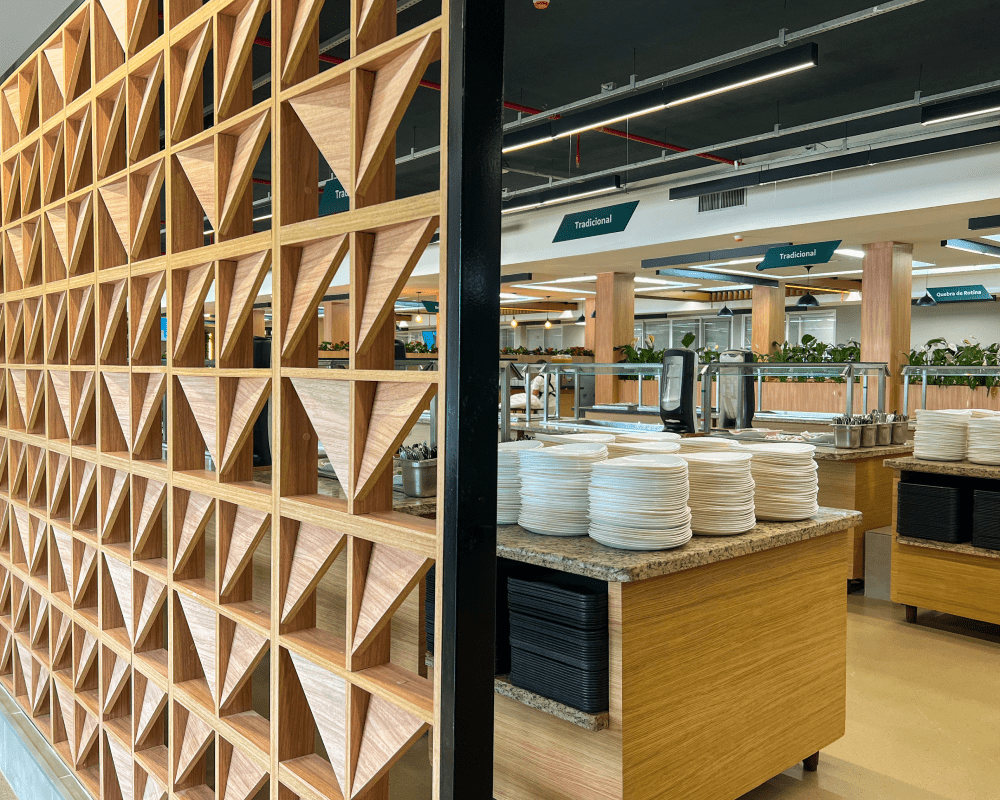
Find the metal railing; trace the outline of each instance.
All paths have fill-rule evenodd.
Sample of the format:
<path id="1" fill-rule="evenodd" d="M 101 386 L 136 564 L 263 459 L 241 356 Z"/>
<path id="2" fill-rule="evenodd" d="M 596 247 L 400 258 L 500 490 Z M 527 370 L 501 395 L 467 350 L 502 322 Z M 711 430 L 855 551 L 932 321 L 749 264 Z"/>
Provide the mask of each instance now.
<path id="1" fill-rule="evenodd" d="M 877 408 L 881 413 L 885 411 L 886 383 L 889 373 L 888 364 L 881 362 L 778 363 L 763 362 L 745 363 L 713 363 L 702 365 L 700 373 L 702 398 L 700 408 L 710 410 L 701 414 L 701 427 L 706 432 L 710 432 L 712 419 L 711 392 L 713 378 L 721 374 L 751 376 L 756 379 L 756 410 L 763 410 L 763 388 L 766 378 L 826 378 L 841 379 L 849 387 L 845 394 L 845 415 L 853 415 L 854 397 L 853 387 L 856 378 L 860 378 L 862 387 L 862 408 L 868 410 L 869 376 L 874 374 L 877 384 Z"/>
<path id="2" fill-rule="evenodd" d="M 1000 382 L 1000 366 L 919 365 L 905 365 L 901 371 L 903 382 L 903 409 L 908 409 L 909 393 L 911 378 L 919 377 L 921 388 L 920 408 L 926 408 L 928 379 L 937 377 L 946 378 L 973 377 L 993 378 Z"/>

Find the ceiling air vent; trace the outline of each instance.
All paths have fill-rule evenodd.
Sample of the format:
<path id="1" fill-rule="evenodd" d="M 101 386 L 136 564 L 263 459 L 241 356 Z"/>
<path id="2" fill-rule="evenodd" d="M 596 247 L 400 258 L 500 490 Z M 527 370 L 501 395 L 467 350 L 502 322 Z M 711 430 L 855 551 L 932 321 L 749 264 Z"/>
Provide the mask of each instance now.
<path id="1" fill-rule="evenodd" d="M 746 188 L 740 188 L 723 191 L 698 196 L 698 209 L 699 213 L 703 212 L 714 211 L 740 206 L 746 205 Z"/>

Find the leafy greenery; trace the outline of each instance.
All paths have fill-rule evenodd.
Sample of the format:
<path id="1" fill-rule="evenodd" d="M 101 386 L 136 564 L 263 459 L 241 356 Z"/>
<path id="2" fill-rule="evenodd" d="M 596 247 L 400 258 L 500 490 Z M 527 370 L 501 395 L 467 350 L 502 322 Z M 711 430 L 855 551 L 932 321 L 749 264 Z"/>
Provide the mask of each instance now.
<path id="1" fill-rule="evenodd" d="M 819 341 L 815 336 L 807 334 L 802 336 L 799 344 L 793 345 L 786 341 L 780 344 L 774 343 L 777 349 L 772 354 L 754 354 L 754 360 L 775 364 L 826 363 L 839 363 L 860 361 L 860 344 L 852 339 L 843 344 L 831 344 Z M 834 382 L 843 383 L 844 379 L 839 377 L 827 378 L 818 376 L 814 378 L 802 376 L 791 379 L 798 382 L 830 380 Z M 784 382 L 790 379 L 781 377 L 779 381 Z"/>
<path id="2" fill-rule="evenodd" d="M 939 337 L 928 341 L 923 347 L 911 349 L 906 355 L 909 366 L 1000 366 L 1000 342 L 984 346 L 974 339 L 964 340 L 962 344 L 949 343 L 943 338 Z M 965 385 L 972 389 L 982 386 L 993 388 L 1000 385 L 1000 379 L 987 376 L 928 376 L 928 385 L 946 386 L 951 385 Z M 922 384 L 922 376 L 910 376 L 909 380 L 910 384 Z"/>
<path id="3" fill-rule="evenodd" d="M 594 357 L 594 351 L 581 347 L 571 347 L 557 350 L 553 348 L 549 348 L 543 349 L 540 347 L 530 350 L 522 346 L 520 347 L 505 347 L 500 350 L 500 355 L 568 355 L 576 357 L 581 357 L 585 356 Z"/>
<path id="4" fill-rule="evenodd" d="M 413 353 L 437 353 L 438 351 L 437 346 L 428 347 L 425 343 L 418 341 L 412 341 L 405 343 L 406 352 Z"/>
<path id="5" fill-rule="evenodd" d="M 347 351 L 349 348 L 348 342 L 342 341 L 335 343 L 324 341 L 319 344 L 319 351 Z"/>

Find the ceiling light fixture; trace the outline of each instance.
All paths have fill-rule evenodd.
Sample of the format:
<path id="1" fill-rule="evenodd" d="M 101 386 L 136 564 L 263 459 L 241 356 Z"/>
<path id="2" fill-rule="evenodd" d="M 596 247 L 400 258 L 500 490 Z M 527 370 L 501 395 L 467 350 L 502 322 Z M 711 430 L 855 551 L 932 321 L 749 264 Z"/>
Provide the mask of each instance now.
<path id="1" fill-rule="evenodd" d="M 994 113 L 1000 113 L 1000 90 L 988 93 L 929 106 L 922 109 L 921 116 L 921 124 L 925 126 Z"/>
<path id="2" fill-rule="evenodd" d="M 807 292 L 800 297 L 796 305 L 800 309 L 818 307 L 820 304 L 818 300 L 807 288 Z M 808 278 L 812 267 L 807 265 L 806 269 Z"/>
<path id="3" fill-rule="evenodd" d="M 400 320 L 399 327 L 402 329 L 408 329 L 409 325 L 409 323 L 407 320 L 403 319 L 404 320 Z"/>
<path id="4" fill-rule="evenodd" d="M 551 321 L 549 319 L 549 312 L 548 308 L 546 309 L 544 327 L 546 329 L 551 329 L 552 325 Z M 550 300 L 550 296 L 546 296 L 546 300 L 548 301 Z"/>
<path id="5" fill-rule="evenodd" d="M 850 249 L 845 248 L 843 249 L 836 249 L 835 254 L 847 257 L 856 258 L 864 258 L 866 253 L 862 250 Z"/>
<path id="6" fill-rule="evenodd" d="M 510 324 L 511 327 L 514 328 L 518 327 L 518 322 L 516 318 L 517 317 L 512 317 Z"/>
<path id="7" fill-rule="evenodd" d="M 423 322 L 423 318 L 419 312 L 415 315 L 414 321 L 419 324 Z M 420 303 L 420 292 L 417 292 L 417 302 Z"/>
<path id="8" fill-rule="evenodd" d="M 533 195 L 526 198 L 516 198 L 508 201 L 502 207 L 501 214 L 508 214 L 577 200 L 593 196 L 622 190 L 620 175 L 608 175 L 540 192 L 537 196 Z M 544 190 L 547 185 L 542 185 L 538 190 Z"/>
<path id="9" fill-rule="evenodd" d="M 508 153 L 578 134 L 590 130 L 724 93 L 810 68 L 818 65 L 818 46 L 814 43 L 808 43 L 740 64 L 640 94 L 635 94 L 569 115 L 511 132 L 504 136 L 502 151 Z"/>
<path id="10" fill-rule="evenodd" d="M 929 307 L 936 306 L 937 302 L 929 292 L 928 283 L 927 279 L 925 277 L 925 292 L 915 303 L 916 306 L 923 307 Z"/>
<path id="11" fill-rule="evenodd" d="M 989 271 L 1000 271 L 1000 264 L 983 264 L 981 265 L 960 266 L 952 267 L 938 267 L 913 271 L 913 276 L 919 276 L 963 273 Z"/>
<path id="12" fill-rule="evenodd" d="M 731 318 L 734 316 L 733 311 L 729 309 L 725 302 L 724 303 L 723 308 L 718 312 L 718 316 L 725 318 Z"/>
<path id="13" fill-rule="evenodd" d="M 560 316 L 564 319 L 572 319 L 575 315 L 571 309 L 566 309 Z"/>
<path id="14" fill-rule="evenodd" d="M 983 255 L 1000 258 L 1000 247 L 980 242 L 963 239 L 950 239 L 941 241 L 941 246 L 946 248 Z"/>
<path id="15" fill-rule="evenodd" d="M 582 313 L 577 319 L 575 324 L 579 326 L 584 326 L 586 325 L 586 321 L 585 317 Z"/>

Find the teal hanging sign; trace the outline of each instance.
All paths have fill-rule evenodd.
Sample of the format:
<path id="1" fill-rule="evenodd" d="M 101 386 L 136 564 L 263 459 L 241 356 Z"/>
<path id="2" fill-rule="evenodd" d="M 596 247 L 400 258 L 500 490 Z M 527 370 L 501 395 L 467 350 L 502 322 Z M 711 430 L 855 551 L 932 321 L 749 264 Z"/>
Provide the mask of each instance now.
<path id="1" fill-rule="evenodd" d="M 553 240 L 553 243 L 623 232 L 626 228 L 637 206 L 639 201 L 632 201 L 587 211 L 569 214 L 564 217 Z"/>
<path id="2" fill-rule="evenodd" d="M 993 295 L 982 285 L 967 285 L 965 286 L 935 287 L 928 287 L 927 291 L 934 300 L 939 303 L 994 301 Z"/>
<path id="3" fill-rule="evenodd" d="M 431 314 L 437 314 L 439 309 L 439 301 L 421 301 L 426 311 Z"/>
<path id="4" fill-rule="evenodd" d="M 320 199 L 319 216 L 323 216 L 345 212 L 349 210 L 350 206 L 350 199 L 339 180 L 334 177 L 326 182 Z"/>
<path id="5" fill-rule="evenodd" d="M 766 253 L 763 261 L 757 265 L 757 270 L 764 270 L 785 267 L 792 267 L 809 266 L 828 263 L 832 258 L 836 250 L 843 240 L 832 241 L 770 248 Z"/>

